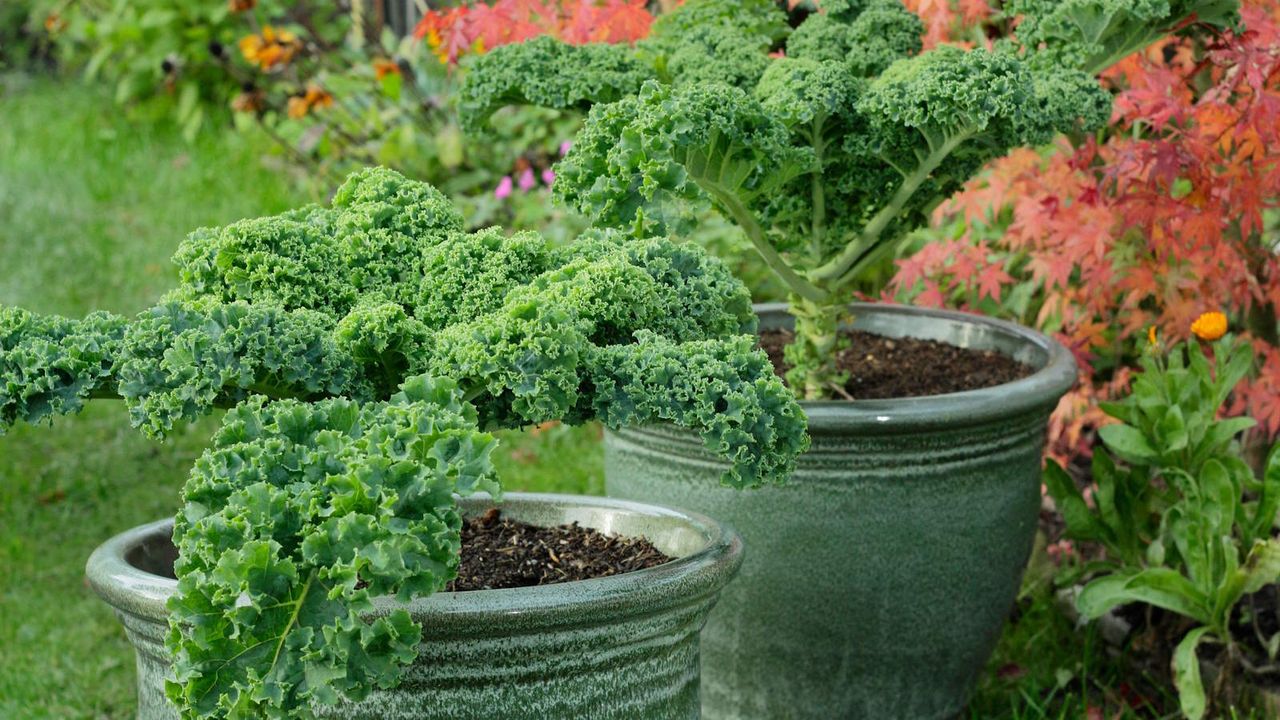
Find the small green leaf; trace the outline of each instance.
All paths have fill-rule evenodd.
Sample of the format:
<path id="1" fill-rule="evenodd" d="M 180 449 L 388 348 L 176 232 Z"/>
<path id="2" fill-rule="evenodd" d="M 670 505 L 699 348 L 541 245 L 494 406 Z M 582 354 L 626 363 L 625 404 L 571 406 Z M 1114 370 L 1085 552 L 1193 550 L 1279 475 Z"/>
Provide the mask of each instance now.
<path id="1" fill-rule="evenodd" d="M 1166 413 L 1157 425 L 1158 439 L 1162 454 L 1174 453 L 1184 449 L 1189 445 L 1189 439 L 1181 408 L 1177 405 L 1172 405 L 1167 408 Z"/>
<path id="2" fill-rule="evenodd" d="M 1200 643 L 1208 637 L 1211 630 L 1207 627 L 1199 627 L 1187 633 L 1177 647 L 1172 661 L 1175 685 L 1178 689 L 1180 706 L 1183 713 L 1189 720 L 1200 720 L 1204 717 L 1207 707 L 1206 697 L 1201 678 L 1199 660 L 1197 652 Z"/>
<path id="3" fill-rule="evenodd" d="M 1048 460 L 1043 477 L 1047 490 L 1062 514 L 1067 526 L 1067 532 L 1074 540 L 1099 540 L 1106 536 L 1106 530 L 1097 520 L 1085 501 L 1074 480 L 1054 460 Z"/>
<path id="4" fill-rule="evenodd" d="M 1207 622 L 1209 613 L 1204 595 L 1182 575 L 1168 568 L 1150 568 L 1140 571 L 1127 570 L 1099 578 L 1087 584 L 1077 599 L 1077 609 L 1085 618 L 1094 619 L 1121 605 L 1133 602 L 1142 602 L 1169 610 L 1202 622 Z"/>
<path id="5" fill-rule="evenodd" d="M 1104 426 L 1099 429 L 1099 434 L 1108 448 L 1127 461 L 1145 464 L 1150 464 L 1158 458 L 1158 453 L 1151 445 L 1145 435 L 1135 428 L 1126 424 L 1113 424 Z"/>
<path id="6" fill-rule="evenodd" d="M 1252 547 L 1240 572 L 1244 573 L 1245 579 L 1243 589 L 1246 594 L 1257 592 L 1267 585 L 1280 581 L 1280 539 L 1272 538 L 1265 541 L 1259 540 Z"/>

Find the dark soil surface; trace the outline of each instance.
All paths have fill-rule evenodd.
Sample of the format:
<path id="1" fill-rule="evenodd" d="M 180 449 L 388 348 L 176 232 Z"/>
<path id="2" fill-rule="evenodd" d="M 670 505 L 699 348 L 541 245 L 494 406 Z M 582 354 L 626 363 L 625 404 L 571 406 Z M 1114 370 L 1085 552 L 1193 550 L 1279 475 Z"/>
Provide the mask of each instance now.
<path id="1" fill-rule="evenodd" d="M 671 560 L 643 538 L 626 538 L 607 535 L 575 524 L 546 528 L 529 525 L 501 517 L 500 511 L 495 508 L 482 515 L 465 519 L 462 531 L 461 563 L 458 577 L 447 586 L 449 591 L 514 588 L 561 583 L 617 575 L 660 565 Z"/>
<path id="2" fill-rule="evenodd" d="M 850 346 L 840 354 L 838 361 L 840 369 L 849 373 L 849 379 L 843 388 L 846 399 L 885 399 L 928 396 L 979 389 L 1011 382 L 1032 374 L 1032 368 L 998 352 L 966 349 L 936 341 L 907 338 L 890 338 L 861 331 L 847 330 L 842 333 Z M 783 348 L 792 342 L 794 335 L 790 330 L 769 330 L 761 333 L 761 346 L 768 354 L 780 377 L 790 369 L 783 358 Z"/>

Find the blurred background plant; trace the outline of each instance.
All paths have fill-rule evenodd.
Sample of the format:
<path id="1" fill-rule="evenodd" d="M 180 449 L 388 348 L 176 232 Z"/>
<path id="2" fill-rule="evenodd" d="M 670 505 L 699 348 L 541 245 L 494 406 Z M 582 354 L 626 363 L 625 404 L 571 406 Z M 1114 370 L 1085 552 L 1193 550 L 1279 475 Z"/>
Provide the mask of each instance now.
<path id="1" fill-rule="evenodd" d="M 232 127 L 268 136 L 277 147 L 271 161 L 316 195 L 355 167 L 380 164 L 431 182 L 460 201 L 476 228 L 500 223 L 515 229 L 538 229 L 559 237 L 572 236 L 581 227 L 549 203 L 550 168 L 579 120 L 574 114 L 517 109 L 498 118 L 496 138 L 484 143 L 469 143 L 458 129 L 451 102 L 461 71 L 457 61 L 466 55 L 547 32 L 574 41 L 630 42 L 644 35 L 652 18 L 645 1 L 572 2 L 568 0 L 506 0 L 434 10 L 419 0 L 388 4 L 379 0 L 197 0 L 33 0 L 4 6 L 21 32 L 7 55 L 29 55 L 46 46 L 66 69 L 82 72 L 87 81 L 113 86 L 116 101 L 140 118 L 173 117 L 189 140 L 203 131 Z M 422 16 L 414 34 L 404 20 L 410 15 Z"/>

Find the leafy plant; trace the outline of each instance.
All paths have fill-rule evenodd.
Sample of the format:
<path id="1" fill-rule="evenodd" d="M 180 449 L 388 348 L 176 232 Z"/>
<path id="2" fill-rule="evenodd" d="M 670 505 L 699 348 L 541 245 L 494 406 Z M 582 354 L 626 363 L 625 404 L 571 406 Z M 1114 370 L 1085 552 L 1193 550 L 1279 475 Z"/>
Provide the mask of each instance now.
<path id="1" fill-rule="evenodd" d="M 376 618 L 366 614 L 372 595 L 420 596 L 440 589 L 457 571 L 460 523 L 453 495 L 498 489 L 489 460 L 494 441 L 483 429 L 596 418 L 611 426 L 662 420 L 700 431 L 709 449 L 732 463 L 723 481 L 743 487 L 785 480 L 808 443 L 803 414 L 749 334 L 756 326 L 745 287 L 696 247 L 596 230 L 561 248 L 533 233 L 465 232 L 463 216 L 436 190 L 386 169 L 353 173 L 327 207 L 316 206 L 192 233 L 175 254 L 182 285 L 133 319 L 100 312 L 76 321 L 0 307 L 0 427 L 77 411 L 91 398 L 123 398 L 133 424 L 154 437 L 219 408 L 231 408 L 185 486 L 176 525 L 178 593 L 171 603 L 170 647 L 177 657 L 168 693 L 188 717 L 296 716 L 321 703 L 391 685 L 415 655 L 420 630 L 403 611 Z"/>
<path id="2" fill-rule="evenodd" d="M 1107 122 L 1111 100 L 1092 75 L 1192 18 L 1226 26 L 1232 5 L 1215 0 L 1168 3 L 1092 0 L 1065 3 L 1022 0 L 1006 4 L 1006 15 L 1022 17 L 1018 33 L 986 49 L 942 45 L 921 53 L 923 24 L 897 0 L 830 0 L 791 30 L 786 13 L 769 1 L 693 0 L 655 20 L 648 37 L 633 48 L 603 45 L 569 46 L 547 37 L 504 46 L 472 59 L 459 104 L 465 128 L 480 132 L 496 107 L 521 103 L 563 108 L 591 108 L 587 123 L 558 167 L 554 194 L 599 225 L 627 229 L 638 235 L 687 232 L 696 216 L 692 209 L 709 204 L 740 227 L 764 261 L 789 289 L 798 338 L 788 351 L 791 384 L 806 398 L 823 397 L 844 380 L 836 364 L 840 326 L 855 291 L 877 291 L 887 279 L 887 267 L 909 233 L 927 222 L 930 212 L 988 162 L 1017 146 L 1044 143 L 1060 132 L 1096 129 Z"/>
<path id="3" fill-rule="evenodd" d="M 1104 448 L 1095 452 L 1091 473 L 1096 486 L 1089 502 L 1062 467 L 1051 461 L 1045 473 L 1046 484 L 1065 519 L 1070 539 L 1099 543 L 1107 555 L 1084 569 L 1093 576 L 1077 598 L 1077 606 L 1084 617 L 1093 619 L 1125 603 L 1147 603 L 1192 620 L 1195 626 L 1184 634 L 1173 655 L 1173 673 L 1184 715 L 1197 720 L 1206 713 L 1207 697 L 1201 678 L 1197 648 L 1208 642 L 1224 646 L 1222 678 L 1234 671 L 1244 655 L 1231 626 L 1242 598 L 1280 579 L 1280 540 L 1273 535 L 1280 503 L 1280 450 L 1273 452 L 1264 476 L 1258 479 L 1239 453 L 1235 438 L 1255 423 L 1248 417 L 1218 418 L 1231 392 L 1249 370 L 1253 359 L 1248 345 L 1229 338 L 1214 344 L 1212 364 L 1198 346 L 1177 345 L 1164 359 L 1156 347 L 1142 360 L 1143 371 L 1134 381 L 1131 396 L 1103 408 L 1121 422 L 1100 428 Z"/>
<path id="4" fill-rule="evenodd" d="M 1171 340 L 1184 338 L 1209 297 L 1226 306 L 1257 356 L 1257 369 L 1233 393 L 1232 410 L 1257 417 L 1263 439 L 1280 434 L 1280 331 L 1275 310 L 1280 304 L 1280 257 L 1276 254 L 1280 212 L 1280 156 L 1269 150 L 1280 144 L 1280 6 L 1265 0 L 1245 0 L 1241 31 L 1195 32 L 1163 41 L 1119 64 L 1108 78 L 1118 90 L 1113 127 L 1096 138 L 1056 145 L 1048 153 L 1022 149 L 1001 160 L 938 210 L 934 228 L 918 238 L 919 251 L 902 261 L 891 289 L 899 299 L 917 304 L 956 306 L 1015 320 L 1059 334 L 1075 350 L 1083 382 L 1054 420 L 1055 453 L 1062 457 L 1087 454 L 1093 428 L 1105 418 L 1096 404 L 1125 392 L 1150 327 Z"/>

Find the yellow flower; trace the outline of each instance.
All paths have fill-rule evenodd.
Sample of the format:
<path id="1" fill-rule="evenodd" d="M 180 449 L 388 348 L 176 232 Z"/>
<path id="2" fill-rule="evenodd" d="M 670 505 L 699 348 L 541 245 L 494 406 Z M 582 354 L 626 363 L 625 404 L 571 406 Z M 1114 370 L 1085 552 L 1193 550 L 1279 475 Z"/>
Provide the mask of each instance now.
<path id="1" fill-rule="evenodd" d="M 260 66 L 264 70 L 269 70 L 289 63 L 302 45 L 297 36 L 286 30 L 278 30 L 269 26 L 263 26 L 261 35 L 249 35 L 239 40 L 239 48 L 245 59 Z"/>
<path id="2" fill-rule="evenodd" d="M 1158 338 L 1157 329 L 1155 325 L 1149 327 L 1147 336 L 1149 344 L 1153 346 L 1157 344 Z"/>
<path id="3" fill-rule="evenodd" d="M 293 96 L 288 99 L 287 106 L 287 113 L 289 117 L 295 119 L 303 117 L 307 114 L 310 108 L 303 96 Z"/>
<path id="4" fill-rule="evenodd" d="M 1219 339 L 1228 331 L 1228 321 L 1226 315 L 1221 312 L 1214 311 L 1201 314 L 1191 325 L 1191 330 L 1200 340 L 1211 341 Z"/>

